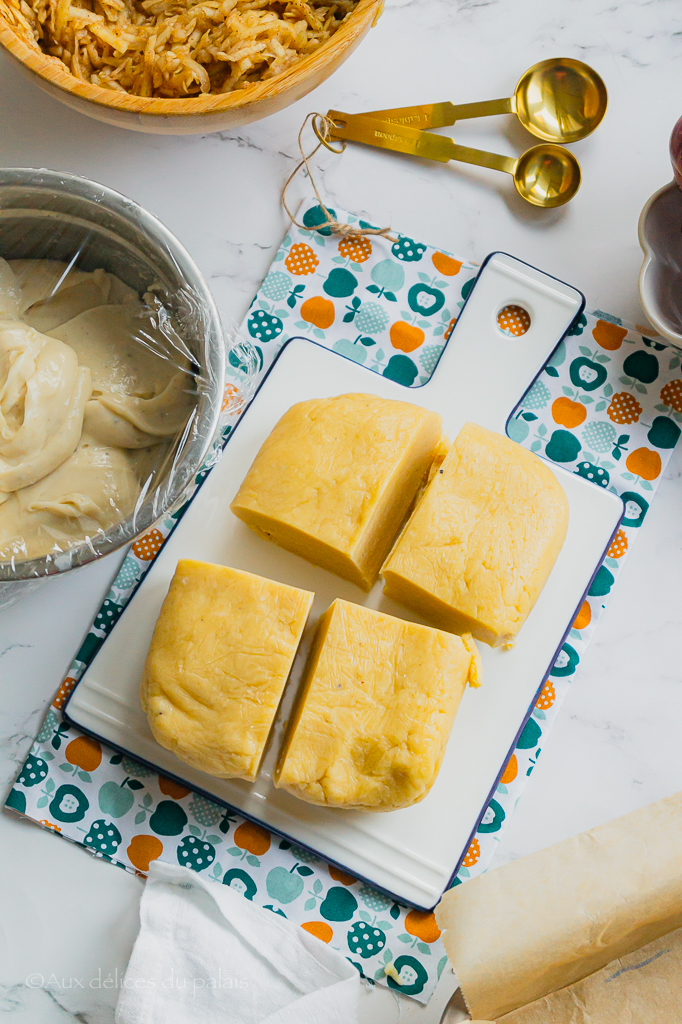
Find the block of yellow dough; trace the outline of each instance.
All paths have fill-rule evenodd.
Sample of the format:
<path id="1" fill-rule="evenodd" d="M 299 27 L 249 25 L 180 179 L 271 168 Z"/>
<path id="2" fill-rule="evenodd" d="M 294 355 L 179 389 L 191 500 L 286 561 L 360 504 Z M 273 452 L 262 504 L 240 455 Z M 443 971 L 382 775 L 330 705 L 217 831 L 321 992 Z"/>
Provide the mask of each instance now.
<path id="1" fill-rule="evenodd" d="M 264 443 L 231 506 L 233 512 L 260 535 L 369 591 L 420 485 L 428 471 L 441 436 L 441 416 L 411 404 L 363 394 L 345 394 L 333 398 L 304 401 L 293 406 L 282 417 Z"/>
<path id="2" fill-rule="evenodd" d="M 494 647 L 512 642 L 533 607 L 547 579 L 565 539 L 568 522 L 568 504 L 565 493 L 547 464 L 517 443 L 469 422 L 463 427 L 441 466 L 435 473 L 382 570 L 387 595 L 421 615 L 440 628 L 460 633 L 466 631 Z"/>
<path id="3" fill-rule="evenodd" d="M 187 763 L 207 773 L 223 778 L 238 777 L 251 781 L 256 778 L 282 693 L 314 598 L 314 594 L 229 567 L 188 560 L 180 560 L 155 627 L 143 675 L 141 699 L 156 741 Z"/>
<path id="4" fill-rule="evenodd" d="M 320 620 L 298 698 L 291 718 L 274 778 L 275 785 L 306 801 L 333 807 L 385 811 L 409 806 L 423 799 L 436 779 L 472 662 L 472 654 L 461 637 L 407 621 L 337 599 Z"/>

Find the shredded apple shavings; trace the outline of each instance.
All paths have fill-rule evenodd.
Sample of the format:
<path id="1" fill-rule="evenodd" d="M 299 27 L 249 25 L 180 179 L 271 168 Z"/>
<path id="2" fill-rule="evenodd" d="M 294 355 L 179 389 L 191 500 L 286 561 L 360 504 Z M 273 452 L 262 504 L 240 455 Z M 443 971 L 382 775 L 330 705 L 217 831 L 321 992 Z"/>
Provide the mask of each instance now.
<path id="1" fill-rule="evenodd" d="M 359 0 L 207 0 L 197 3 L 187 0 L 0 0 L 0 13 L 22 39 L 63 62 L 73 76 L 99 86 L 140 96 L 173 98 L 230 92 L 276 76 L 329 40 Z"/>

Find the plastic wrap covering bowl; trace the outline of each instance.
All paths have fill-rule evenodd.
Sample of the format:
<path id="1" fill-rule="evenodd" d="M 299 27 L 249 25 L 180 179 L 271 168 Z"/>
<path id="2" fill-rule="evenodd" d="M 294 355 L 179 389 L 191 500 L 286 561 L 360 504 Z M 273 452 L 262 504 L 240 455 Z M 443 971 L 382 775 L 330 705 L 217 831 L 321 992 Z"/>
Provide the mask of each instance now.
<path id="1" fill-rule="evenodd" d="M 162 358 L 185 368 L 192 386 L 183 388 L 191 411 L 175 435 L 166 440 L 159 463 L 146 478 L 133 512 L 111 526 L 42 557 L 0 561 L 0 590 L 6 593 L 9 583 L 23 583 L 74 569 L 126 545 L 182 500 L 212 447 L 217 433 L 224 390 L 225 346 L 219 316 L 207 284 L 192 259 L 174 236 L 153 216 L 122 195 L 86 179 L 48 170 L 0 169 L 0 257 L 7 260 L 56 259 L 85 272 L 103 269 L 140 295 L 152 291 L 159 311 L 158 323 L 167 322 L 171 348 Z M 140 343 L 150 347 L 141 328 Z"/>

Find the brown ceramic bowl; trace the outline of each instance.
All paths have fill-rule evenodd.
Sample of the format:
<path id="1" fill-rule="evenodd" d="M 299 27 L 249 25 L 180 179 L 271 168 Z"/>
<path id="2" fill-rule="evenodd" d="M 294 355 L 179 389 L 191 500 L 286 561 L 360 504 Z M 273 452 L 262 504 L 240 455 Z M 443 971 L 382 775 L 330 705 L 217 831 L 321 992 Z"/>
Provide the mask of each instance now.
<path id="1" fill-rule="evenodd" d="M 233 128 L 256 121 L 278 111 L 300 99 L 327 79 L 352 52 L 382 13 L 383 0 L 361 0 L 336 33 L 313 53 L 278 76 L 232 93 L 177 99 L 148 98 L 135 96 L 101 88 L 79 80 L 58 61 L 25 42 L 12 28 L 4 3 L 0 0 L 0 45 L 30 78 L 45 91 L 73 109 L 115 126 L 148 133 L 177 135 L 214 132 Z"/>

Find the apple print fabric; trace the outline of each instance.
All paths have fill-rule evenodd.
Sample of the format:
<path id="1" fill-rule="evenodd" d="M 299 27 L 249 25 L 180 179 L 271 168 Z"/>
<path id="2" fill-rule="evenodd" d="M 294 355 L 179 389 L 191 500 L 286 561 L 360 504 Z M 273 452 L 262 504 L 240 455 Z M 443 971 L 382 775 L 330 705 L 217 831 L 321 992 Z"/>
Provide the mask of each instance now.
<path id="1" fill-rule="evenodd" d="M 294 336 L 305 336 L 405 386 L 420 386 L 431 377 L 446 341 L 477 273 L 475 265 L 397 233 L 395 243 L 380 236 L 337 238 L 328 228 L 314 229 L 325 220 L 319 205 L 306 208 L 301 222 L 310 226 L 302 230 L 292 225 L 273 261 L 272 267 L 253 302 L 245 323 L 247 334 L 254 347 L 258 371 L 266 371 L 284 342 Z M 238 356 L 232 356 L 230 371 L 236 379 L 242 371 Z M 341 213 L 349 223 L 370 226 L 353 215 Z"/>
<path id="2" fill-rule="evenodd" d="M 173 512 L 135 542 L 60 689 L 7 799 L 7 806 L 119 866 L 143 874 L 155 858 L 185 865 L 294 923 L 343 952 L 364 976 L 426 1003 L 447 961 L 433 914 L 405 908 L 386 895 L 224 807 L 80 733 L 62 718 L 63 705 L 187 505 Z M 562 702 L 625 558 L 645 519 L 657 485 L 682 427 L 682 375 L 677 352 L 641 335 L 611 315 L 583 314 L 511 415 L 506 429 L 516 442 L 624 498 L 625 516 L 534 706 L 468 848 L 454 885 L 486 870 Z M 407 236 L 340 239 L 314 227 L 322 221 L 319 207 L 308 203 L 303 216 L 306 230 L 290 229 L 246 317 L 243 334 L 251 343 L 231 349 L 225 395 L 261 379 L 287 338 L 303 335 L 410 388 L 428 381 L 475 277 L 476 266 Z M 391 963 L 401 979 L 401 986 L 383 971 Z M 223 429 L 225 440 L 238 415 L 237 411 Z M 197 485 L 210 469 L 197 475 Z"/>

